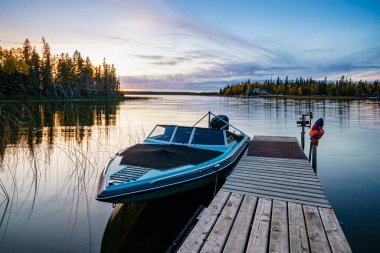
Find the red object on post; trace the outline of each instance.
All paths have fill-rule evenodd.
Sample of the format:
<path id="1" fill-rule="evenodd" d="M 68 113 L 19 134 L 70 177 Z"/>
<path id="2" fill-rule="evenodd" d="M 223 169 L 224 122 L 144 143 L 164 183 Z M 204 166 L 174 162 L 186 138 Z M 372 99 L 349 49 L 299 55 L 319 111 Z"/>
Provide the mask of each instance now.
<path id="1" fill-rule="evenodd" d="M 323 127 L 324 123 L 322 118 L 321 118 L 317 120 L 312 127 L 309 134 L 311 143 L 315 145 L 318 145 L 319 141 L 319 139 L 323 136 L 324 132 Z"/>

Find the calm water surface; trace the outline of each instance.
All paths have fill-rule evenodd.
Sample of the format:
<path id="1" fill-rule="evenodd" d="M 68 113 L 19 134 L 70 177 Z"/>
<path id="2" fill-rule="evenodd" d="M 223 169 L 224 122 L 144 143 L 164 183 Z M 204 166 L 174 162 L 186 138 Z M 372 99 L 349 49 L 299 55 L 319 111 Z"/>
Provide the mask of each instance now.
<path id="1" fill-rule="evenodd" d="M 318 176 L 339 219 L 344 225 L 346 235 L 354 252 L 375 252 L 380 246 L 378 234 L 380 207 L 380 103 L 375 101 L 347 101 L 317 100 L 309 101 L 277 99 L 229 98 L 190 96 L 162 96 L 158 99 L 97 103 L 12 104 L 0 104 L 0 252 L 117 252 L 126 250 L 132 252 L 162 252 L 169 246 L 187 220 L 200 204 L 206 205 L 210 201 L 212 189 L 206 188 L 159 200 L 128 205 L 118 205 L 114 210 L 110 204 L 95 201 L 98 177 L 110 157 L 119 150 L 143 140 L 156 123 L 191 125 L 210 110 L 216 113 L 228 115 L 232 123 L 250 135 L 278 135 L 300 137 L 300 129 L 295 126 L 299 115 L 311 110 L 317 118 L 325 118 L 325 135 L 320 143 L 318 151 Z"/>

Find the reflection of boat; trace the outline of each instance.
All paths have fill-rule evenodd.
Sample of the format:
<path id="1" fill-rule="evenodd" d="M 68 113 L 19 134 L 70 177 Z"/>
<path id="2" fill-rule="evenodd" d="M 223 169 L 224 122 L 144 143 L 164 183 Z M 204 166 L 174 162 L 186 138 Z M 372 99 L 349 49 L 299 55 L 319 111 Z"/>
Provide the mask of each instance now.
<path id="1" fill-rule="evenodd" d="M 228 123 L 228 117 L 221 115 L 217 116 L 209 112 L 192 127 L 188 127 L 172 125 L 157 125 L 145 141 L 117 153 L 110 161 L 101 175 L 98 189 L 97 200 L 113 203 L 126 203 L 146 200 L 164 196 L 195 188 L 211 183 L 219 177 L 226 177 L 246 148 L 250 139 L 247 135 Z M 209 117 L 209 128 L 203 128 L 195 126 L 208 115 Z M 235 128 L 239 134 L 228 131 L 229 127 Z M 210 115 L 216 116 L 210 121 Z"/>
<path id="2" fill-rule="evenodd" d="M 168 250 L 172 243 L 175 241 L 190 219 L 200 206 L 207 206 L 212 200 L 213 185 L 207 185 L 207 186 L 157 199 L 145 202 L 122 204 L 117 204 L 111 214 L 104 231 L 101 246 L 100 252 L 114 253 L 125 252 L 131 253 L 134 252 L 173 252 Z M 181 243 L 178 240 L 177 246 Z"/>

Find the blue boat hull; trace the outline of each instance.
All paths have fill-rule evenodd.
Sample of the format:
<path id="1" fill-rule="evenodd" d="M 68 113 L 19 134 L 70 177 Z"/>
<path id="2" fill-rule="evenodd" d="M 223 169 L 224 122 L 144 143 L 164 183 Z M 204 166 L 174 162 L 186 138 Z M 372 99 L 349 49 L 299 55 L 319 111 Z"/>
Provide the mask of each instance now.
<path id="1" fill-rule="evenodd" d="M 241 141 L 240 145 L 225 159 L 218 162 L 218 167 L 214 166 L 207 167 L 201 170 L 194 170 L 194 172 L 189 174 L 176 176 L 163 180 L 157 180 L 157 182 L 152 182 L 143 184 L 138 188 L 133 189 L 128 187 L 111 190 L 99 189 L 96 199 L 100 201 L 112 203 L 129 203 L 145 201 L 155 199 L 201 187 L 215 182 L 216 179 L 221 180 L 227 177 L 240 159 L 248 146 L 249 138 Z M 105 179 L 105 174 L 102 174 L 100 180 L 100 186 Z"/>

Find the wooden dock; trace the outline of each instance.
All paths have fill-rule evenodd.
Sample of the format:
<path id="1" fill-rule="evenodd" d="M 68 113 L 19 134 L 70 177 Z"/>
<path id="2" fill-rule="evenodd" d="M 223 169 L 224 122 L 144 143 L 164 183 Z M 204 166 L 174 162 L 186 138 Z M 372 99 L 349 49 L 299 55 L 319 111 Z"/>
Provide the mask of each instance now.
<path id="1" fill-rule="evenodd" d="M 327 199 L 320 183 L 299 145 L 297 138 L 281 137 L 255 136 L 250 144 L 247 152 L 242 158 L 211 203 L 206 209 L 177 252 L 303 252 L 352 252 L 338 221 Z"/>

